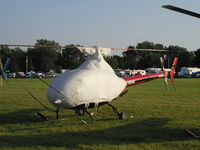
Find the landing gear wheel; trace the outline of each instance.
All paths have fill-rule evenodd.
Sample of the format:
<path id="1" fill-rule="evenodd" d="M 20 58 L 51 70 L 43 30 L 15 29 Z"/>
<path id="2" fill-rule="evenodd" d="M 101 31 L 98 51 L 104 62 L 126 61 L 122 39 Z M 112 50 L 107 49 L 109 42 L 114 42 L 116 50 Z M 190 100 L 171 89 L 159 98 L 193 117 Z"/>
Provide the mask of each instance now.
<path id="1" fill-rule="evenodd" d="M 119 113 L 119 119 L 122 120 L 126 119 L 126 116 L 124 112 L 120 112 L 122 113 Z"/>

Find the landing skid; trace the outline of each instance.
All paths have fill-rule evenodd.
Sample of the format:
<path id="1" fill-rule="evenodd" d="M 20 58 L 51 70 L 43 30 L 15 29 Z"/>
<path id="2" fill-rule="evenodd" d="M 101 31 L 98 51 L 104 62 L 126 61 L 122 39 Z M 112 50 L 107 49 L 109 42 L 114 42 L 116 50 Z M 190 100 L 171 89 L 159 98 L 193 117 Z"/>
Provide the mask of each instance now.
<path id="1" fill-rule="evenodd" d="M 43 119 L 47 121 L 49 121 L 49 118 L 44 115 L 40 112 L 37 112 L 37 115 L 41 117 Z M 56 118 L 59 119 L 59 108 L 57 108 L 56 111 L 54 111 L 56 114 Z"/>
<path id="2" fill-rule="evenodd" d="M 75 114 L 82 116 L 86 113 L 81 109 L 76 109 L 75 112 Z"/>
<path id="3" fill-rule="evenodd" d="M 87 109 L 77 109 L 76 111 L 75 109 L 75 114 L 80 115 L 82 115 L 82 117 L 85 113 L 89 115 L 93 122 L 94 121 L 95 121 L 92 115 L 88 110 L 87 112 Z M 37 112 L 37 115 L 41 117 L 43 119 L 47 121 L 49 121 L 49 118 L 44 115 L 40 112 Z M 56 112 L 55 110 L 56 114 L 56 118 L 59 119 L 60 118 L 59 113 L 59 108 L 57 108 Z M 82 112 L 80 111 L 82 110 Z"/>
<path id="4" fill-rule="evenodd" d="M 41 117 L 43 119 L 47 121 L 49 121 L 48 117 L 44 116 L 42 113 L 38 112 L 37 111 L 37 115 Z"/>
<path id="5" fill-rule="evenodd" d="M 59 116 L 59 108 L 57 108 L 56 113 L 56 117 L 58 120 Z"/>
<path id="6" fill-rule="evenodd" d="M 74 108 L 73 109 L 75 110 L 75 114 L 83 116 L 84 114 L 88 114 L 90 118 L 91 118 L 93 122 L 95 121 L 92 115 L 92 113 L 91 113 L 86 109 L 88 108 L 83 107 L 86 105 L 81 105 L 81 106 Z M 121 112 L 119 112 L 117 108 L 111 104 L 107 102 L 103 102 L 101 105 L 106 104 L 112 108 L 114 113 L 117 115 L 120 120 L 122 120 L 126 119 L 126 117 L 125 113 Z M 37 111 L 37 115 L 41 117 L 43 119 L 47 121 L 49 120 L 48 117 L 44 116 L 42 113 L 38 112 Z M 56 118 L 58 119 L 60 118 L 59 113 L 59 108 L 57 108 L 56 111 L 54 111 L 56 114 Z"/>
<path id="7" fill-rule="evenodd" d="M 95 121 L 90 112 L 89 112 L 85 109 L 83 109 L 83 113 L 84 112 L 89 115 L 93 122 Z"/>
<path id="8" fill-rule="evenodd" d="M 200 136 L 199 136 L 195 134 L 189 130 L 187 129 L 182 130 L 188 135 L 191 136 L 191 137 L 196 139 L 200 139 Z"/>

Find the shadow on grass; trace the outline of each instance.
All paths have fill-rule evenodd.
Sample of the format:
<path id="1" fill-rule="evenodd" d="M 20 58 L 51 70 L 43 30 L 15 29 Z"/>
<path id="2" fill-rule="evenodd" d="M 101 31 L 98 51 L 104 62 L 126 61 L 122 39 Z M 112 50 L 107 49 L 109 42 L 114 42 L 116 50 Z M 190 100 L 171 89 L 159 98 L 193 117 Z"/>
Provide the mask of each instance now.
<path id="1" fill-rule="evenodd" d="M 42 119 L 38 117 L 40 116 L 36 116 L 36 114 L 38 111 L 42 111 L 39 109 L 28 109 L 26 110 L 15 111 L 13 112 L 0 114 L 0 124 L 3 125 L 10 124 L 14 124 L 21 123 L 19 124 L 28 123 L 41 122 L 45 120 Z"/>
<path id="2" fill-rule="evenodd" d="M 191 139 L 191 138 L 184 134 L 181 129 L 175 128 L 165 128 L 164 125 L 170 120 L 163 118 L 150 118 L 133 124 L 129 124 L 102 130 L 88 131 L 74 132 L 52 133 L 47 134 L 43 135 L 36 135 L 4 136 L 0 136 L 0 147 L 25 147 L 40 146 L 49 147 L 53 146 L 58 147 L 74 148 L 78 148 L 80 144 L 89 145 L 113 145 L 130 144 L 149 143 L 153 142 L 174 141 L 183 141 Z"/>

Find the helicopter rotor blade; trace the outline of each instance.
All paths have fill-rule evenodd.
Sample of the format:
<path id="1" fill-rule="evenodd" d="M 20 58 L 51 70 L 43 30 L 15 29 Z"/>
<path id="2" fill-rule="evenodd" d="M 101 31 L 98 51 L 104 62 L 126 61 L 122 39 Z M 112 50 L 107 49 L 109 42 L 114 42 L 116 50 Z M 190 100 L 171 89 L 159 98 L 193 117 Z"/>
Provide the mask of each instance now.
<path id="1" fill-rule="evenodd" d="M 152 51 L 159 52 L 168 52 L 169 50 L 153 49 L 143 49 L 129 48 L 110 48 L 113 50 L 127 50 L 140 51 L 151 51 L 154 52 Z"/>
<path id="2" fill-rule="evenodd" d="M 19 47 L 37 47 L 52 48 L 77 48 L 80 46 L 58 46 L 44 45 L 25 45 L 19 44 L 21 45 L 17 44 L 0 44 L 0 46 L 4 46 Z M 111 48 L 111 50 L 126 50 L 141 51 L 148 51 L 155 52 L 153 51 L 158 52 L 168 52 L 169 50 L 154 49 L 143 49 L 129 48 Z"/>
<path id="3" fill-rule="evenodd" d="M 195 12 L 194 12 L 184 9 L 171 5 L 163 5 L 162 7 L 167 9 L 175 11 L 181 13 L 189 15 L 195 17 L 200 18 L 200 14 L 199 14 Z"/>
<path id="4" fill-rule="evenodd" d="M 21 44 L 0 44 L 0 46 L 5 46 L 10 47 L 8 46 L 13 47 L 29 47 L 29 48 L 33 47 L 37 47 L 50 48 L 76 48 L 76 46 L 60 46 L 46 45 L 35 45 Z"/>

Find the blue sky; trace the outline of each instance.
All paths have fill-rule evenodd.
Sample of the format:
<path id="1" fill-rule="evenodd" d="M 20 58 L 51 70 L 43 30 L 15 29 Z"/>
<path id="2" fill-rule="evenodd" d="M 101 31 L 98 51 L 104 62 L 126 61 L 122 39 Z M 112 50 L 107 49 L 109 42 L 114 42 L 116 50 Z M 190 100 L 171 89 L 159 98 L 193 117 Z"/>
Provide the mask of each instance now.
<path id="1" fill-rule="evenodd" d="M 200 13 L 200 0 L 123 0 L 56 0 L 0 0 L 0 44 L 35 44 L 36 40 L 42 38 L 50 40 L 54 40 L 62 45 L 71 44 L 78 44 L 86 46 L 91 46 L 96 45 L 104 47 L 118 47 L 122 48 L 131 45 L 135 45 L 139 42 L 142 42 L 147 40 L 156 43 L 161 43 L 166 46 L 171 45 L 178 45 L 186 48 L 189 50 L 195 50 L 200 48 L 200 19 L 181 14 L 161 8 L 162 5 L 171 4 Z"/>

